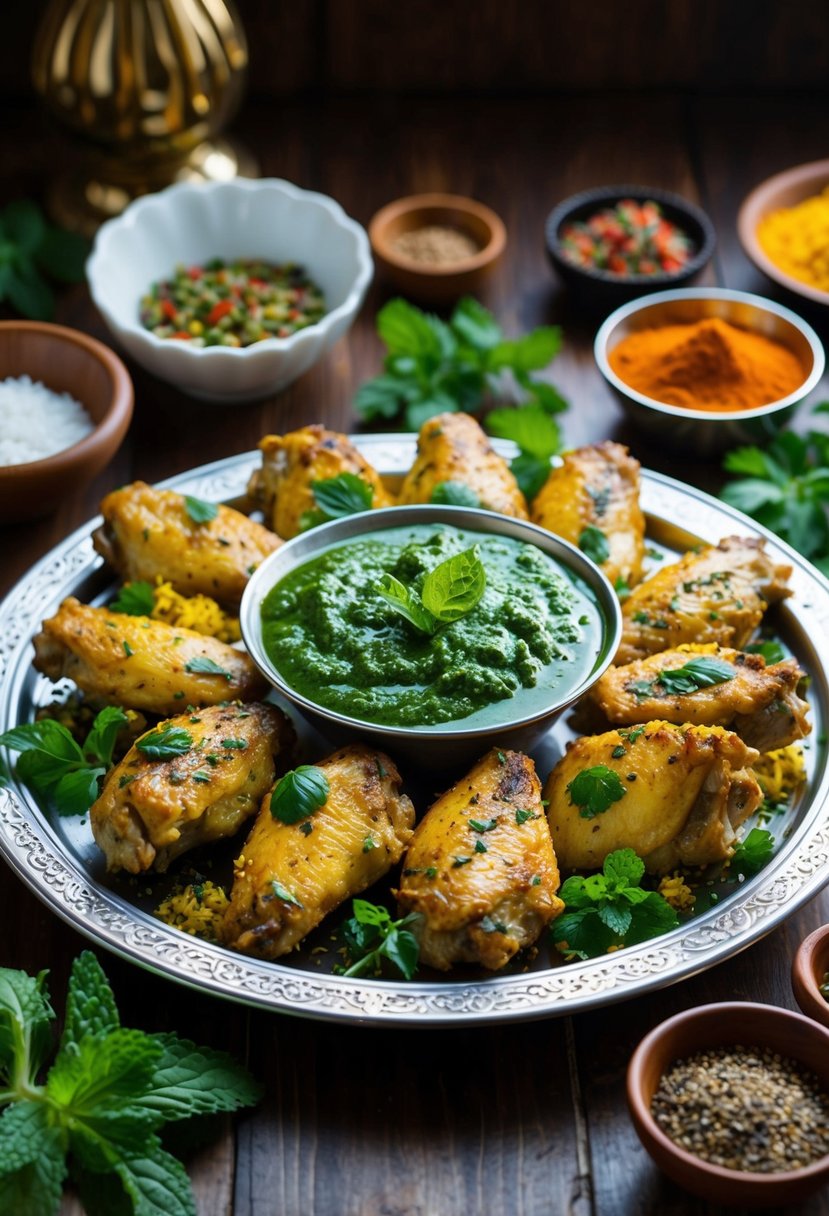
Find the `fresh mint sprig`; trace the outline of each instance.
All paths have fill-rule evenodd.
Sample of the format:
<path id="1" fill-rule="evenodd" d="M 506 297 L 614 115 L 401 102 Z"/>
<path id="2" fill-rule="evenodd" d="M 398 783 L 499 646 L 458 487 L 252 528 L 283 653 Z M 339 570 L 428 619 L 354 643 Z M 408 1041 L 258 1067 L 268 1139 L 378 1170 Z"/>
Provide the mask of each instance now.
<path id="1" fill-rule="evenodd" d="M 478 555 L 478 546 L 473 547 L 447 558 L 426 575 L 419 596 L 413 588 L 406 586 L 391 574 L 384 574 L 376 587 L 377 593 L 400 615 L 421 632 L 433 635 L 441 625 L 454 622 L 468 613 L 480 602 L 486 587 L 486 571 Z"/>
<path id="2" fill-rule="evenodd" d="M 802 436 L 790 430 L 784 430 L 765 448 L 754 446 L 741 447 L 727 454 L 723 465 L 727 471 L 741 476 L 724 487 L 720 495 L 724 501 L 748 514 L 773 531 L 814 564 L 825 574 L 829 575 L 829 433 L 813 430 Z M 816 406 L 814 413 L 829 413 L 829 401 Z"/>
<path id="3" fill-rule="evenodd" d="M 24 316 L 36 320 L 52 320 L 55 308 L 55 297 L 47 278 L 64 283 L 83 282 L 85 262 L 89 251 L 88 243 L 80 236 L 49 225 L 40 207 L 31 200 L 21 199 L 9 203 L 0 213 L 0 301 L 7 299 L 16 310 Z"/>
<path id="4" fill-rule="evenodd" d="M 93 953 L 85 951 L 74 961 L 69 982 L 64 1025 L 57 1052 L 43 1079 L 42 1071 L 53 1051 L 52 1024 L 55 1015 L 49 1003 L 44 972 L 34 978 L 21 971 L 0 969 L 0 1119 L 0 1211 L 22 1216 L 51 1216 L 59 1210 L 64 1181 L 70 1171 L 89 1213 L 180 1216 L 197 1216 L 194 1198 L 184 1166 L 162 1147 L 157 1134 L 165 1124 L 195 1116 L 227 1112 L 258 1102 L 262 1091 L 246 1071 L 227 1054 L 197 1046 L 172 1034 L 153 1034 L 122 1028 L 111 988 Z"/>
<path id="5" fill-rule="evenodd" d="M 606 857 L 601 874 L 593 874 L 586 878 L 577 876 L 567 879 L 558 893 L 566 908 L 554 921 L 551 927 L 551 936 L 558 949 L 568 957 L 586 959 L 602 955 L 612 948 L 633 945 L 660 935 L 678 926 L 677 913 L 658 892 L 645 890 L 639 885 L 646 869 L 644 864 L 632 849 L 615 850 Z"/>
<path id="6" fill-rule="evenodd" d="M 98 797 L 100 780 L 112 763 L 112 753 L 118 733 L 129 720 L 123 709 L 109 706 L 103 709 L 96 716 L 83 745 L 78 744 L 65 726 L 50 718 L 17 726 L 0 735 L 0 745 L 20 753 L 15 772 L 18 778 L 38 796 L 49 800 L 59 815 L 83 815 Z"/>
<path id="7" fill-rule="evenodd" d="M 341 973 L 346 976 L 355 976 L 367 973 L 379 974 L 384 960 L 388 961 L 408 980 L 412 979 L 417 969 L 419 957 L 419 943 L 411 927 L 421 919 L 418 913 L 412 913 L 394 922 L 386 908 L 361 899 L 354 899 L 352 905 L 353 916 L 345 923 L 343 931 L 350 966 Z"/>
<path id="8" fill-rule="evenodd" d="M 299 522 L 299 531 L 305 531 L 329 521 L 370 510 L 373 503 L 374 487 L 354 473 L 344 472 L 333 477 L 311 481 L 316 507 L 301 514 Z"/>

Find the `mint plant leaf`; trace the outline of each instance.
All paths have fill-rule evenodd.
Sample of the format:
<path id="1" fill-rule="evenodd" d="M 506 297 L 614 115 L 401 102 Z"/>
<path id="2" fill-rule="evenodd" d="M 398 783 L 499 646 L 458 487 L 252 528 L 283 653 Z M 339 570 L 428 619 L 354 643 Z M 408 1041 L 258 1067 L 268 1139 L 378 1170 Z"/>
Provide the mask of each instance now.
<path id="1" fill-rule="evenodd" d="M 346 472 L 330 478 L 312 481 L 311 485 L 317 505 L 329 519 L 336 519 L 371 509 L 374 495 L 373 487 L 356 474 Z"/>
<path id="2" fill-rule="evenodd" d="M 51 1047 L 51 1023 L 55 1015 L 49 1003 L 46 987 L 46 971 L 34 977 L 20 970 L 0 968 L 0 1083 L 0 1089 L 26 1087 L 33 1083 Z"/>
<path id="3" fill-rule="evenodd" d="M 613 851 L 605 859 L 603 866 L 603 876 L 608 883 L 613 883 L 621 886 L 639 884 L 645 872 L 645 864 L 632 848 L 626 848 Z"/>
<path id="4" fill-rule="evenodd" d="M 124 614 L 142 616 L 151 616 L 155 601 L 153 587 L 149 582 L 138 580 L 124 585 L 116 597 L 108 606 L 110 611 Z"/>
<path id="5" fill-rule="evenodd" d="M 26 318 L 34 320 L 49 321 L 54 315 L 55 301 L 53 292 L 33 263 L 19 260 L 15 265 L 10 266 L 6 274 L 5 288 L 8 298 L 16 310 Z"/>
<path id="6" fill-rule="evenodd" d="M 355 397 L 354 406 L 359 416 L 366 421 L 373 421 L 378 419 L 391 420 L 395 418 L 402 406 L 416 399 L 421 391 L 416 383 L 408 384 L 400 377 L 388 374 L 370 379 L 359 388 Z"/>
<path id="7" fill-rule="evenodd" d="M 472 297 L 464 297 L 456 306 L 450 318 L 450 327 L 462 340 L 477 351 L 486 352 L 499 344 L 503 337 L 502 331 L 491 312 Z"/>
<path id="8" fill-rule="evenodd" d="M 95 955 L 86 949 L 73 962 L 69 981 L 63 1031 L 60 1046 L 62 1051 L 71 1045 L 78 1046 L 86 1036 L 96 1037 L 119 1028 L 120 1020 L 111 987 Z"/>
<path id="9" fill-rule="evenodd" d="M 168 727 L 149 732 L 140 738 L 136 743 L 136 748 L 149 758 L 156 759 L 170 758 L 185 754 L 193 746 L 193 738 L 190 732 L 180 727 Z"/>
<path id="10" fill-rule="evenodd" d="M 510 469 L 518 484 L 519 488 L 526 499 L 530 501 L 535 498 L 546 482 L 550 474 L 551 466 L 549 459 L 541 459 L 533 456 L 522 454 L 510 461 Z"/>
<path id="11" fill-rule="evenodd" d="M 85 264 L 90 251 L 90 244 L 80 235 L 54 227 L 47 227 L 35 253 L 36 260 L 41 270 L 52 278 L 67 284 L 83 282 L 85 277 Z"/>
<path id="12" fill-rule="evenodd" d="M 97 714 L 81 751 L 107 768 L 111 765 L 114 746 L 118 735 L 122 728 L 128 724 L 129 719 L 125 711 L 119 707 L 107 706 Z"/>
<path id="13" fill-rule="evenodd" d="M 55 784 L 52 792 L 54 807 L 60 816 L 73 816 L 85 814 L 97 799 L 99 790 L 99 778 L 105 775 L 104 767 L 84 767 L 79 769 L 63 773 Z"/>
<path id="14" fill-rule="evenodd" d="M 759 654 L 764 658 L 766 665 L 773 665 L 783 661 L 785 657 L 785 653 L 780 643 L 774 640 L 767 640 L 762 642 L 750 644 L 745 647 L 746 652 L 751 653 Z"/>
<path id="15" fill-rule="evenodd" d="M 185 671 L 195 674 L 204 674 L 221 676 L 229 681 L 232 679 L 232 673 L 218 664 L 211 658 L 204 656 L 197 656 L 185 662 Z"/>
<path id="16" fill-rule="evenodd" d="M 385 344 L 390 355 L 408 355 L 420 360 L 425 359 L 437 364 L 443 356 L 443 346 L 439 329 L 435 323 L 437 319 L 429 316 L 404 300 L 398 298 L 390 301 L 378 312 L 376 321 L 378 334 Z"/>
<path id="17" fill-rule="evenodd" d="M 270 799 L 270 808 L 272 817 L 286 824 L 296 824 L 306 819 L 326 803 L 330 790 L 330 784 L 323 770 L 315 766 L 301 765 L 284 774 L 276 784 Z"/>
<path id="18" fill-rule="evenodd" d="M 412 929 L 422 918 L 414 912 L 394 922 L 387 908 L 359 899 L 352 901 L 352 918 L 344 925 L 343 934 L 351 966 L 341 972 L 346 976 L 355 976 L 370 972 L 379 972 L 384 957 L 407 979 L 411 979 L 417 968 L 419 956 L 419 942 Z"/>
<path id="19" fill-rule="evenodd" d="M 166 1122 L 185 1119 L 191 1116 L 232 1111 L 243 1106 L 254 1105 L 262 1096 L 262 1087 L 255 1082 L 247 1071 L 228 1054 L 196 1045 L 173 1034 L 160 1034 L 153 1037 L 163 1050 L 147 1093 L 133 1101 L 137 1105 L 156 1113 Z"/>
<path id="20" fill-rule="evenodd" d="M 508 368 L 526 372 L 546 368 L 560 351 L 562 339 L 560 327 L 548 326 L 539 328 L 522 338 L 504 340 L 490 350 L 487 361 L 487 371 L 495 371 Z"/>
<path id="21" fill-rule="evenodd" d="M 607 561 L 610 555 L 610 547 L 606 534 L 600 529 L 593 525 L 588 525 L 581 533 L 578 540 L 578 546 L 586 556 L 599 565 Z"/>
<path id="22" fill-rule="evenodd" d="M 51 1121 L 48 1109 L 42 1102 L 22 1100 L 7 1108 L 0 1115 L 0 1211 L 11 1216 L 50 1216 L 58 1212 L 66 1170 L 64 1137 L 61 1129 Z"/>
<path id="23" fill-rule="evenodd" d="M 437 621 L 424 607 L 416 595 L 393 575 L 385 573 L 375 587 L 377 592 L 395 612 L 402 616 L 419 631 L 431 635 L 435 630 Z"/>
<path id="24" fill-rule="evenodd" d="M 773 855 L 775 841 L 773 835 L 769 831 L 753 827 L 746 837 L 736 848 L 729 862 L 729 870 L 735 874 L 741 874 L 746 877 L 757 873 L 766 865 Z"/>
<path id="25" fill-rule="evenodd" d="M 560 451 L 560 432 L 557 424 L 547 411 L 534 403 L 510 408 L 498 408 L 490 411 L 484 422 L 489 435 L 515 442 L 523 454 L 547 461 Z"/>
<path id="26" fill-rule="evenodd" d="M 636 902 L 632 909 L 632 918 L 631 925 L 624 938 L 626 945 L 634 945 L 661 935 L 678 926 L 679 919 L 675 911 L 662 896 L 655 892 L 649 892 L 643 900 Z"/>
<path id="27" fill-rule="evenodd" d="M 663 669 L 655 679 L 668 693 L 677 695 L 688 694 L 732 680 L 735 675 L 735 669 L 731 664 L 711 656 L 697 656 L 685 663 L 682 667 L 674 669 Z"/>
<path id="28" fill-rule="evenodd" d="M 198 1216 L 189 1179 L 181 1163 L 162 1148 L 157 1138 L 153 1136 L 145 1145 L 131 1150 L 122 1148 L 112 1166 L 132 1204 L 133 1216 Z"/>
<path id="29" fill-rule="evenodd" d="M 46 1086 L 47 1096 L 59 1107 L 70 1110 L 75 1119 L 93 1115 L 99 1110 L 117 1110 L 124 1105 L 123 1100 L 139 1096 L 147 1091 L 163 1054 L 161 1045 L 143 1031 L 118 1028 L 101 1037 L 86 1037 L 78 1043 L 68 1043 L 59 1053 L 48 1074 Z"/>
<path id="30" fill-rule="evenodd" d="M 436 620 L 443 623 L 452 623 L 468 613 L 479 603 L 486 589 L 486 571 L 478 555 L 477 545 L 445 560 L 427 574 L 422 586 L 421 597 L 424 609 Z"/>
<path id="31" fill-rule="evenodd" d="M 41 208 L 31 200 L 20 199 L 11 202 L 5 206 L 2 212 L 2 227 L 6 238 L 15 244 L 22 253 L 32 255 L 42 243 L 46 233 L 46 223 Z"/>

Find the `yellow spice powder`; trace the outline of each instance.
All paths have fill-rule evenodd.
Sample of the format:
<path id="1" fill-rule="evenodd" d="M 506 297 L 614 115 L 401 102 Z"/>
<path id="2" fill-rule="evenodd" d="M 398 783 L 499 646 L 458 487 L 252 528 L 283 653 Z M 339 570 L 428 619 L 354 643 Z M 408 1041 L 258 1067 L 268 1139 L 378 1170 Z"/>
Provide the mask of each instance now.
<path id="1" fill-rule="evenodd" d="M 799 281 L 824 291 L 829 291 L 829 185 L 821 194 L 808 198 L 791 208 L 782 208 L 768 214 L 759 222 L 756 234 L 761 247 L 768 257 L 778 268 Z"/>

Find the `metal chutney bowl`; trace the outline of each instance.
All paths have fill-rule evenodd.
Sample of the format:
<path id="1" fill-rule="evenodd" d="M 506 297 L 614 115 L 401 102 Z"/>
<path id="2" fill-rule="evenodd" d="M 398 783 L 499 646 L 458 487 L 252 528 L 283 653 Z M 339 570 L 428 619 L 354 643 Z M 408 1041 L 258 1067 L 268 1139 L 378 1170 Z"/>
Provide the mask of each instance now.
<path id="1" fill-rule="evenodd" d="M 254 574 L 245 590 L 240 611 L 241 634 L 254 662 L 273 687 L 321 733 L 336 744 L 359 739 L 380 746 L 399 758 L 416 760 L 430 768 L 442 768 L 474 760 L 495 743 L 526 751 L 542 738 L 559 714 L 588 690 L 610 665 L 621 637 L 622 619 L 618 599 L 610 584 L 598 567 L 573 545 L 533 524 L 481 509 L 446 506 L 416 505 L 376 510 L 342 518 L 300 534 L 267 557 Z M 263 648 L 261 608 L 265 596 L 287 574 L 328 549 L 365 535 L 392 528 L 440 523 L 490 535 L 509 537 L 534 545 L 581 579 L 593 594 L 602 622 L 602 636 L 591 671 L 585 678 L 554 691 L 542 711 L 518 719 L 510 715 L 510 699 L 503 700 L 503 721 L 471 728 L 453 723 L 434 726 L 408 727 L 380 725 L 329 710 L 295 691 L 282 677 Z"/>
<path id="2" fill-rule="evenodd" d="M 826 360 L 822 343 L 812 327 L 787 308 L 753 294 L 718 288 L 694 288 L 673 290 L 640 298 L 615 310 L 599 328 L 594 345 L 595 362 L 631 419 L 649 437 L 692 456 L 707 457 L 737 444 L 765 442 L 790 420 L 797 406 L 809 396 L 823 375 Z M 786 346 L 797 356 L 804 368 L 804 380 L 796 391 L 784 398 L 747 410 L 692 410 L 657 401 L 634 390 L 611 369 L 608 356 L 618 343 L 634 332 L 674 324 L 690 324 L 715 316 L 743 329 L 758 333 Z"/>

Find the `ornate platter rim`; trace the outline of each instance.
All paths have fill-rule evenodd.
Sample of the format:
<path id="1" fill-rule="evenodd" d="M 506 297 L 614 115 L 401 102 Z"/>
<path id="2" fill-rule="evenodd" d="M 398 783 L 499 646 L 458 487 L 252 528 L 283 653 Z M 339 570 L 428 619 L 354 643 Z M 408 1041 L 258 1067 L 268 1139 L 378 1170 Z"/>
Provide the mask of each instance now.
<path id="1" fill-rule="evenodd" d="M 374 981 L 311 973 L 238 955 L 169 927 L 96 882 L 61 845 L 28 795 L 14 785 L 0 789 L 0 853 L 19 877 L 52 910 L 95 943 L 166 978 L 219 997 L 265 1009 L 325 1020 L 420 1027 L 455 1026 L 568 1015 L 627 999 L 689 977 L 728 958 L 758 940 L 819 891 L 829 879 L 829 770 L 824 743 L 800 824 L 764 870 L 724 902 L 661 938 L 600 958 L 539 972 L 462 982 Z M 825 707 L 829 701 L 829 582 L 792 549 L 750 519 L 703 492 L 660 474 L 643 471 L 643 506 L 647 515 L 712 542 L 734 531 L 765 537 L 774 556 L 793 565 L 793 600 L 787 610 L 812 649 L 812 689 Z M 67 595 L 101 564 L 91 545 L 93 521 L 77 530 L 31 568 L 0 605 L 0 731 L 14 724 L 18 696 L 31 662 L 31 637 L 40 621 L 46 596 Z M 193 469 L 161 483 L 210 500 L 240 497 L 259 453 L 248 452 Z M 364 435 L 355 439 L 374 465 L 387 476 L 404 472 L 414 457 L 415 435 Z M 515 454 L 511 444 L 496 444 L 506 457 Z"/>

